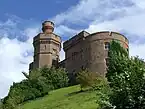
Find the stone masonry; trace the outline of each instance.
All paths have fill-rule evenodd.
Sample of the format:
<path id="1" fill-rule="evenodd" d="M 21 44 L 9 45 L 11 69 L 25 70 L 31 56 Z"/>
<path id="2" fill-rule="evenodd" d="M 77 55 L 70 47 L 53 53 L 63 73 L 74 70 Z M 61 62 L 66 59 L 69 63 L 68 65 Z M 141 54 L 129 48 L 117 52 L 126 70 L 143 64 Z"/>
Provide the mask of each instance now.
<path id="1" fill-rule="evenodd" d="M 83 69 L 87 68 L 88 70 L 92 72 L 96 72 L 102 75 L 105 75 L 106 71 L 106 65 L 108 57 L 108 54 L 109 44 L 111 40 L 114 40 L 120 43 L 124 48 L 128 50 L 129 48 L 128 43 L 129 43 L 127 38 L 123 35 L 119 33 L 115 32 L 105 31 L 98 32 L 91 34 L 85 31 L 82 31 L 76 35 L 69 39 L 63 43 L 63 49 L 65 53 L 65 58 L 63 61 L 59 62 L 59 52 L 61 48 L 61 38 L 57 35 L 53 33 L 54 27 L 54 23 L 50 21 L 45 21 L 42 25 L 42 29 L 43 33 L 41 33 L 34 37 L 33 46 L 34 44 L 34 60 L 30 65 L 30 69 L 36 68 L 40 68 L 45 65 L 52 66 L 54 65 L 58 67 L 65 67 L 68 72 L 70 77 L 74 77 L 76 73 Z"/>

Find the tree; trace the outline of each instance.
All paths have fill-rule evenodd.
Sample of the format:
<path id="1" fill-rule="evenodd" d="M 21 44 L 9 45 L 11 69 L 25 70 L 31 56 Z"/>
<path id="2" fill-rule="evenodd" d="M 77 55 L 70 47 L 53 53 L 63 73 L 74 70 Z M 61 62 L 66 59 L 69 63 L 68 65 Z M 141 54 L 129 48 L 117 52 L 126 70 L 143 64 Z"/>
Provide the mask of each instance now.
<path id="1" fill-rule="evenodd" d="M 13 84 L 10 88 L 10 90 L 7 97 L 5 97 L 3 101 L 3 105 L 4 109 L 11 109 L 15 108 L 15 106 L 29 100 L 32 100 L 37 98 L 40 97 L 47 95 L 49 91 L 55 89 L 65 87 L 68 85 L 68 81 L 67 72 L 63 69 L 57 69 L 53 68 L 43 67 L 44 68 L 36 69 L 35 69 L 29 72 L 29 76 L 27 73 L 23 72 L 22 72 L 26 78 L 26 79 L 18 83 L 13 83 Z"/>
<path id="2" fill-rule="evenodd" d="M 96 73 L 90 72 L 87 70 L 83 70 L 77 73 L 77 81 L 80 85 L 81 89 L 82 92 L 83 90 L 83 88 L 85 88 L 93 86 L 95 83 L 95 81 L 98 76 L 98 74 Z"/>
<path id="3" fill-rule="evenodd" d="M 109 96 L 109 102 L 118 109 L 144 109 L 145 107 L 145 62 L 137 57 L 129 57 L 128 54 L 124 48 L 120 46 L 117 42 L 113 41 L 111 44 L 111 47 L 109 53 L 109 62 L 108 71 L 106 75 L 108 81 L 112 92 Z"/>
<path id="4" fill-rule="evenodd" d="M 46 81 L 47 84 L 51 85 L 53 89 L 56 89 L 68 86 L 68 79 L 69 81 L 67 74 L 67 73 L 64 68 L 59 68 L 57 69 L 53 67 L 52 68 L 44 67 L 40 69 L 40 71 L 43 77 L 46 77 L 47 80 Z"/>

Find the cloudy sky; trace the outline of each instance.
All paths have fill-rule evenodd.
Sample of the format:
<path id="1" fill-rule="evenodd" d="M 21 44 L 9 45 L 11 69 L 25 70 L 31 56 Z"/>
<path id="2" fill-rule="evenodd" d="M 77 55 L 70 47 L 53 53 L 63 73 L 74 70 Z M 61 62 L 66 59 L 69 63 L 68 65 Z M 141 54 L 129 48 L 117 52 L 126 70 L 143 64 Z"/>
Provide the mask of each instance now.
<path id="1" fill-rule="evenodd" d="M 29 64 L 32 60 L 33 52 L 32 40 L 34 36 L 41 32 L 41 22 L 45 20 L 52 20 L 55 24 L 55 33 L 61 36 L 63 41 L 64 41 L 76 34 L 81 30 L 85 30 L 91 33 L 100 31 L 105 30 L 109 30 L 119 32 L 125 35 L 129 39 L 130 45 L 130 55 L 134 56 L 138 55 L 141 58 L 145 59 L 145 4 L 145 0 L 85 0 L 22 0 L 0 0 L 0 98 L 1 98 L 7 95 L 10 85 L 14 82 L 18 82 L 25 78 L 24 77 L 21 72 L 23 71 L 28 72 L 28 68 Z M 64 57 L 62 49 L 61 53 L 61 61 Z"/>

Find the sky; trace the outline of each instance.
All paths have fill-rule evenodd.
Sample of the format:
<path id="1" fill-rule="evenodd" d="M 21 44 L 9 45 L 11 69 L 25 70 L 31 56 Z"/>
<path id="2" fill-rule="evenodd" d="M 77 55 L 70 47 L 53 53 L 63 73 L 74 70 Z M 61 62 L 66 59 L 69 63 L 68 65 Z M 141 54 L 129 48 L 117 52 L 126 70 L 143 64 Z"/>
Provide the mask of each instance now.
<path id="1" fill-rule="evenodd" d="M 0 0 L 0 98 L 5 97 L 8 93 L 10 86 L 14 82 L 18 82 L 24 79 L 22 71 L 28 72 L 29 63 L 33 61 L 33 47 L 32 45 L 33 37 L 37 35 L 41 30 L 41 23 L 45 20 L 52 20 L 55 24 L 55 33 L 62 37 L 63 42 L 83 30 L 85 30 L 91 33 L 107 30 L 108 31 L 112 31 L 119 32 L 124 35 L 129 39 L 129 51 L 131 56 L 138 56 L 143 59 L 145 59 L 145 20 L 144 22 L 145 16 L 145 0 L 85 0 L 34 0 L 26 0 L 22 1 L 18 0 Z M 65 59 L 64 58 L 64 53 L 61 49 L 60 56 L 61 60 Z"/>

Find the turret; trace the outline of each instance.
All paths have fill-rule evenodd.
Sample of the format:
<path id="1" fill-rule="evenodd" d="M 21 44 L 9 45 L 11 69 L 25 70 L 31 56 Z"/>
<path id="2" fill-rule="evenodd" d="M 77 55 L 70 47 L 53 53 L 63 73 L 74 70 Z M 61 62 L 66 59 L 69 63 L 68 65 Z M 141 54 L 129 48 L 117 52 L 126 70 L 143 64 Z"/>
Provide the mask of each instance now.
<path id="1" fill-rule="evenodd" d="M 61 40 L 60 36 L 57 35 L 53 33 L 54 29 L 54 23 L 50 21 L 44 21 L 42 24 L 42 33 L 40 33 L 36 36 L 35 36 L 33 40 L 34 52 L 34 60 L 30 65 L 30 69 L 35 68 L 40 68 L 46 65 L 50 67 L 54 65 L 55 66 L 57 66 L 59 59 L 59 53 L 61 49 Z"/>

